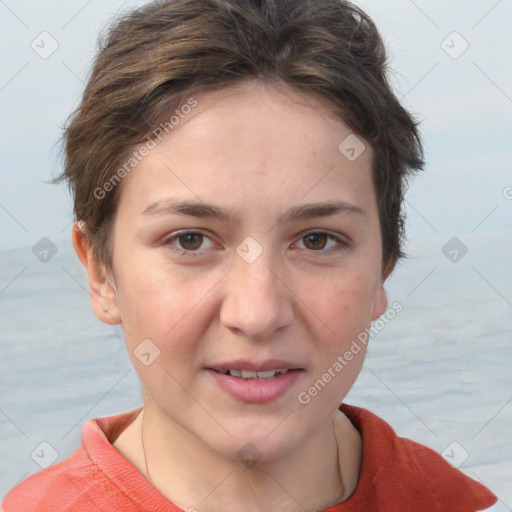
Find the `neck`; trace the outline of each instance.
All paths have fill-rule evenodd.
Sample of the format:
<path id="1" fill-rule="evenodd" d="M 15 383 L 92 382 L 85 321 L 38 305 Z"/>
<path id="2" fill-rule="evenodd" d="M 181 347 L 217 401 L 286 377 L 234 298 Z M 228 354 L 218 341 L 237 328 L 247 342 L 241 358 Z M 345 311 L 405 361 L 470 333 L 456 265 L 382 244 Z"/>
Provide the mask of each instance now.
<path id="1" fill-rule="evenodd" d="M 320 510 L 346 499 L 356 486 L 359 469 L 361 444 L 359 435 L 348 419 L 339 410 L 304 443 L 284 456 L 269 461 L 244 462 L 225 457 L 212 449 L 193 434 L 168 419 L 163 420 L 156 409 L 146 405 L 134 424 L 134 435 L 138 436 L 142 457 L 133 457 L 132 461 L 153 485 L 175 505 L 186 510 L 205 512 L 246 510 L 250 512 L 261 512 L 271 510 L 277 512 L 299 512 Z"/>

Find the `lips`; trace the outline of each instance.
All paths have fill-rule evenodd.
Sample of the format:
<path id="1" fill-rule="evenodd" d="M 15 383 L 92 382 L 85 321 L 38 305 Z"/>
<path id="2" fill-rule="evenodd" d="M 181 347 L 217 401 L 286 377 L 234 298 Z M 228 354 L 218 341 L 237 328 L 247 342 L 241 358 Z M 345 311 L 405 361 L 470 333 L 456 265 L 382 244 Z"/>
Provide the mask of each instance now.
<path id="1" fill-rule="evenodd" d="M 224 369 L 212 369 L 223 375 L 228 375 L 239 378 L 246 379 L 269 379 L 281 375 L 288 373 L 289 369 L 280 369 L 260 371 L 246 370 L 242 370 L 233 368 L 228 370 Z"/>
<path id="2" fill-rule="evenodd" d="M 274 370 L 283 370 L 303 369 L 301 365 L 291 362 L 278 359 L 271 359 L 261 362 L 253 362 L 245 360 L 236 360 L 214 364 L 213 364 L 207 368 L 224 373 L 231 370 L 264 372 Z"/>
<path id="3" fill-rule="evenodd" d="M 305 370 L 299 364 L 278 360 L 268 360 L 259 363 L 244 361 L 233 361 L 216 364 L 206 368 L 208 374 L 210 374 L 223 391 L 228 393 L 232 397 L 239 401 L 253 403 L 261 403 L 271 401 L 285 394 L 297 381 Z"/>

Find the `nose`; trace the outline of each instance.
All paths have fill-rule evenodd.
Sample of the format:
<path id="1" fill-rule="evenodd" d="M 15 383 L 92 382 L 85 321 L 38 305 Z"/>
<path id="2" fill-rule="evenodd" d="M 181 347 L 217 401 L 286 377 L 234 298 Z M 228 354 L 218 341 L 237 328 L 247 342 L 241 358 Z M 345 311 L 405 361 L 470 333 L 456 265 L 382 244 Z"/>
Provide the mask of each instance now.
<path id="1" fill-rule="evenodd" d="M 270 254 L 264 252 L 255 261 L 248 263 L 243 258 L 236 256 L 233 270 L 229 273 L 225 282 L 225 294 L 221 309 L 220 318 L 221 323 L 236 334 L 250 339 L 265 340 L 273 339 L 277 330 L 284 328 L 292 323 L 294 317 L 293 304 L 293 295 L 286 284 L 286 279 L 278 269 L 275 261 Z"/>

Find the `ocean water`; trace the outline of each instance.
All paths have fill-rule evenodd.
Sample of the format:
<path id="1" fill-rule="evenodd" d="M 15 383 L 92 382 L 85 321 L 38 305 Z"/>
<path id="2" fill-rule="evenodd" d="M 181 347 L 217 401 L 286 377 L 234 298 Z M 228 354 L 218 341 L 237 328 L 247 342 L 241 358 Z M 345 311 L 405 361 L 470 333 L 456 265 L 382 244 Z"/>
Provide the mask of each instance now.
<path id="1" fill-rule="evenodd" d="M 389 303 L 399 302 L 403 309 L 372 338 L 363 371 L 345 401 L 371 410 L 391 424 L 398 434 L 422 443 L 445 455 L 466 474 L 484 483 L 500 498 L 493 511 L 512 511 L 512 237 L 509 230 L 495 229 L 458 237 L 446 247 L 449 237 L 438 235 L 418 241 L 409 259 L 400 264 L 387 283 Z M 1 390 L 0 397 L 0 499 L 18 482 L 41 468 L 37 456 L 43 443 L 50 443 L 56 462 L 69 455 L 79 444 L 82 424 L 89 418 L 105 416 L 138 407 L 141 403 L 140 385 L 125 350 L 120 328 L 101 324 L 92 313 L 88 297 L 86 276 L 68 240 L 57 244 L 57 253 L 44 264 L 28 249 L 0 253 L 0 307 L 2 323 L 0 349 Z"/>

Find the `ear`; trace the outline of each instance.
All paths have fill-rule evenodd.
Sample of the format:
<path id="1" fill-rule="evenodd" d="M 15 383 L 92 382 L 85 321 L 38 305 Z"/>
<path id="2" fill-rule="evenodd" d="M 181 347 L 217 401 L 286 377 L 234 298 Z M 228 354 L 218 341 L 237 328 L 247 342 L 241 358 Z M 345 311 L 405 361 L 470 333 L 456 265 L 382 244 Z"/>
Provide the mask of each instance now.
<path id="1" fill-rule="evenodd" d="M 72 230 L 72 241 L 77 255 L 86 270 L 88 277 L 90 297 L 93 311 L 97 318 L 106 324 L 115 325 L 121 323 L 121 318 L 118 305 L 117 292 L 113 280 L 107 271 L 104 264 L 98 261 L 94 255 L 86 236 L 80 225 L 75 221 Z"/>
<path id="2" fill-rule="evenodd" d="M 387 310 L 388 304 L 387 294 L 384 288 L 384 283 L 393 269 L 394 263 L 389 261 L 382 264 L 381 278 L 378 284 L 378 287 L 375 293 L 375 299 L 373 307 L 372 316 L 372 321 L 377 319 Z"/>

